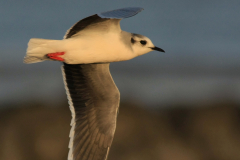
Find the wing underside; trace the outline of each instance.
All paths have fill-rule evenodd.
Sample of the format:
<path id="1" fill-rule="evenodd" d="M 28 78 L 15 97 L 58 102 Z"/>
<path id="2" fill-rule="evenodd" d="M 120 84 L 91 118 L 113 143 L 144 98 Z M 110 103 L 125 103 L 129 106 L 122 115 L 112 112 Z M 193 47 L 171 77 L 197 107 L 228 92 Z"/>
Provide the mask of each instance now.
<path id="1" fill-rule="evenodd" d="M 70 149 L 68 157 L 68 160 L 106 160 L 113 138 L 116 126 L 117 111 L 119 106 L 119 92 L 116 86 L 113 81 L 109 71 L 109 64 L 96 64 L 74 65 L 64 64 L 62 68 L 63 76 L 72 116 L 69 147 Z"/>
<path id="2" fill-rule="evenodd" d="M 115 28 L 120 29 L 120 23 L 119 23 L 121 19 L 128 18 L 133 16 L 137 14 L 143 10 L 143 8 L 135 7 L 126 7 L 128 8 L 124 8 L 110 11 L 104 12 L 87 17 L 79 21 L 70 28 L 66 33 L 64 37 L 66 39 L 71 37 L 74 36 L 80 32 L 85 31 L 83 30 L 91 28 L 89 29 L 97 30 L 102 27 L 106 28 L 106 26 Z M 99 29 L 102 31 L 103 31 L 103 29 Z"/>
<path id="3" fill-rule="evenodd" d="M 131 17 L 137 14 L 143 10 L 143 8 L 137 7 L 126 7 L 128 8 L 124 8 L 110 11 L 104 12 L 98 14 L 96 14 L 102 18 L 120 19 L 127 18 Z"/>

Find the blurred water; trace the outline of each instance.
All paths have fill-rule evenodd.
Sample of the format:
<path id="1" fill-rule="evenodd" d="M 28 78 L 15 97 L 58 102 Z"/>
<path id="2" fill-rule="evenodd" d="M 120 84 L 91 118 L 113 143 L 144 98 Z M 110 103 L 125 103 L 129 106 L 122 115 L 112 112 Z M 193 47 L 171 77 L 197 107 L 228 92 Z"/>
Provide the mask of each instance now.
<path id="1" fill-rule="evenodd" d="M 133 61 L 113 63 L 110 67 L 113 78 L 121 93 L 121 101 L 133 101 L 144 104 L 147 106 L 152 106 L 158 104 L 163 107 L 169 104 L 174 104 L 178 103 L 187 104 L 195 104 L 202 101 L 221 100 L 230 100 L 240 103 L 240 78 L 238 69 L 233 69 L 226 64 L 222 67 L 210 68 L 199 65 L 188 64 L 182 65 L 175 62 L 173 66 L 169 64 L 153 64 L 145 62 L 139 63 L 142 59 L 132 60 Z M 16 103 L 25 103 L 29 101 L 39 101 L 43 103 L 49 103 L 57 106 L 58 102 L 62 102 L 62 98 L 66 98 L 60 67 L 62 63 L 56 62 L 47 62 L 29 65 L 23 64 L 20 60 L 19 63 L 18 68 L 10 67 L 4 69 L 2 73 L 0 86 L 1 90 L 0 95 L 0 100 L 1 104 Z M 164 55 L 156 55 L 159 59 L 160 62 L 165 57 Z M 181 62 L 185 60 L 182 58 Z"/>

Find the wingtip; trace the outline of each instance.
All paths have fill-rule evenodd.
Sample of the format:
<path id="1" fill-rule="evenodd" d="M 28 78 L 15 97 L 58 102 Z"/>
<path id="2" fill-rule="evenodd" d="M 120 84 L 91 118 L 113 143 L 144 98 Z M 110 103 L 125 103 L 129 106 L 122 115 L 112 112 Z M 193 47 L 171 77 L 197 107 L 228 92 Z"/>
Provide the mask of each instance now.
<path id="1" fill-rule="evenodd" d="M 143 10 L 144 10 L 143 8 L 139 7 L 128 7 L 124 8 L 108 11 L 96 14 L 100 17 L 103 18 L 118 19 L 128 18 L 133 16 L 137 14 Z"/>

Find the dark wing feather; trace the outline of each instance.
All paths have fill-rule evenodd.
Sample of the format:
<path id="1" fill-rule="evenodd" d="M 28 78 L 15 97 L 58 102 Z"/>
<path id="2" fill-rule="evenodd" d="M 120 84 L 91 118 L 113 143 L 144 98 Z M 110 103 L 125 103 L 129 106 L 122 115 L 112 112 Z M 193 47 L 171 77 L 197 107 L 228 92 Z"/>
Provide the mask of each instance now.
<path id="1" fill-rule="evenodd" d="M 135 15 L 143 10 L 143 8 L 135 7 L 127 7 L 129 8 L 124 8 L 110 11 L 104 12 L 87 17 L 79 21 L 70 28 L 66 33 L 64 37 L 64 39 L 65 39 L 69 38 L 88 27 L 92 27 L 92 29 L 99 29 L 99 27 L 104 26 L 104 28 L 109 27 L 110 27 L 113 25 L 119 29 L 120 29 L 120 25 L 119 23 L 121 19 L 131 17 Z M 107 23 L 103 25 L 97 25 L 102 23 Z"/>
<path id="2" fill-rule="evenodd" d="M 64 37 L 64 39 L 70 38 L 70 37 L 74 35 L 80 31 L 81 31 L 87 27 L 91 25 L 92 25 L 103 22 L 109 20 L 105 18 L 104 19 L 100 17 L 96 14 L 91 16 L 90 16 L 83 19 L 79 21 L 70 28 L 66 33 Z"/>
<path id="3" fill-rule="evenodd" d="M 70 134 L 70 141 L 69 146 L 70 150 L 68 160 L 104 160 L 107 158 L 108 152 L 112 143 L 113 138 L 116 126 L 117 111 L 119 106 L 120 95 L 118 90 L 111 76 L 109 69 L 109 63 L 105 64 L 95 64 L 73 65 L 65 64 L 62 68 L 65 86 L 67 93 L 71 111 L 72 111 L 72 116 L 73 118 L 71 123 L 72 127 Z"/>

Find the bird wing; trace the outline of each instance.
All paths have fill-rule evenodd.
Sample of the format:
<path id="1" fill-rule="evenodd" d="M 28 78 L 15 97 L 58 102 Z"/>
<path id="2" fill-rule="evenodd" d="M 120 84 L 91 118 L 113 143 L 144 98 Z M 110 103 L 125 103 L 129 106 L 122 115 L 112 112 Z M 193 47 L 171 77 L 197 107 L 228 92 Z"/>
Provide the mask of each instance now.
<path id="1" fill-rule="evenodd" d="M 63 78 L 72 116 L 70 136 L 69 151 L 68 160 L 106 160 L 112 142 L 116 127 L 116 121 L 120 98 L 120 94 L 111 76 L 109 69 L 109 63 L 101 64 L 84 64 L 72 65 L 64 63 L 62 67 Z M 143 10 L 142 8 L 130 7 L 96 14 L 81 20 L 71 27 L 67 32 L 63 38 L 66 39 L 76 36 L 80 33 L 85 33 L 88 31 L 100 32 L 104 31 L 115 30 L 121 31 L 119 23 L 121 19 L 133 16 Z"/>
<path id="2" fill-rule="evenodd" d="M 113 138 L 115 131 L 116 125 L 116 121 L 120 98 L 120 94 L 111 76 L 109 69 L 109 63 L 101 64 L 84 64 L 72 65 L 64 63 L 62 67 L 62 72 L 68 99 L 72 116 L 69 147 L 70 149 L 68 157 L 68 160 L 106 160 L 108 155 L 109 150 L 112 143 Z"/>
<path id="3" fill-rule="evenodd" d="M 64 39 L 70 38 L 70 37 L 78 35 L 79 32 L 83 32 L 88 30 L 95 31 L 100 31 L 100 32 L 112 30 L 116 31 L 121 31 L 120 25 L 120 21 L 121 19 L 131 17 L 135 15 L 143 10 L 143 8 L 135 7 L 127 7 L 129 8 L 124 8 L 110 11 L 104 12 L 97 14 L 91 16 L 83 19 L 79 21 L 70 28 L 66 33 L 64 37 Z"/>

